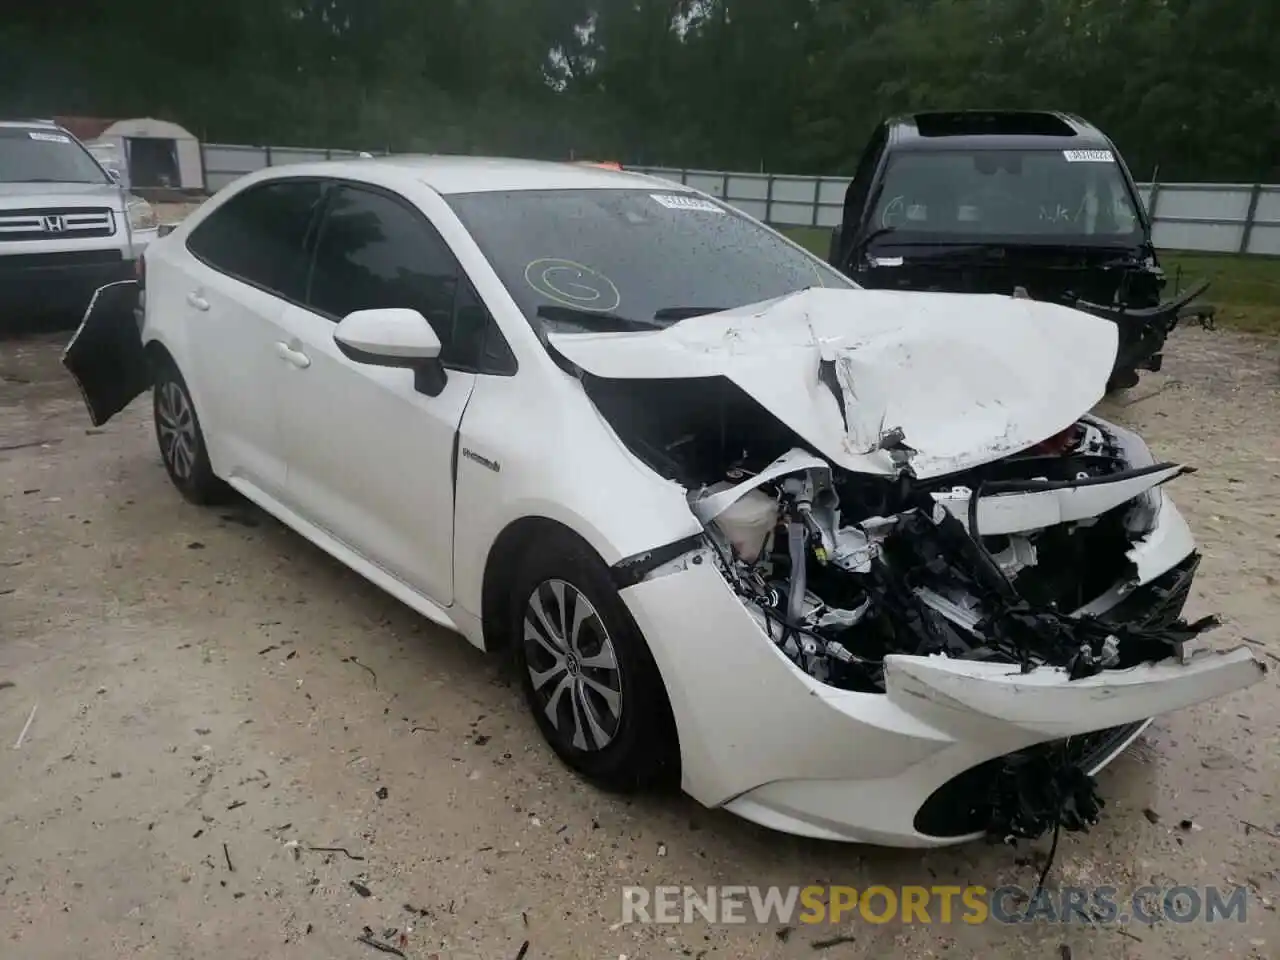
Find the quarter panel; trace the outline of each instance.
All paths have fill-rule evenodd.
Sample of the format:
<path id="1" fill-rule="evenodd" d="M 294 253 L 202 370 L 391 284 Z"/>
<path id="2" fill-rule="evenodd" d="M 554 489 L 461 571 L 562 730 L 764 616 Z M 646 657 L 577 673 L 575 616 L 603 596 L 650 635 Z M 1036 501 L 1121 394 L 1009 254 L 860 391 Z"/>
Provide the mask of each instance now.
<path id="1" fill-rule="evenodd" d="M 191 267 L 198 264 L 186 251 L 184 247 L 170 235 L 151 244 L 145 254 L 146 274 L 145 305 L 142 338 L 146 345 L 156 341 L 171 355 L 184 375 L 198 411 L 208 409 L 203 397 L 203 386 L 186 376 L 192 368 L 191 339 L 184 306 L 186 292 L 193 283 Z"/>

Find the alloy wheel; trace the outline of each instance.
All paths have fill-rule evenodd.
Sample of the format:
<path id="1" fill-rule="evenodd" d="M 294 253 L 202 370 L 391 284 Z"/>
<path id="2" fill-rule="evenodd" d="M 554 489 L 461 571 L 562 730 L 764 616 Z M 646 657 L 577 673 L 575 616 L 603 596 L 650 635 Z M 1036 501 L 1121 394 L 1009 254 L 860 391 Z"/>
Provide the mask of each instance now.
<path id="1" fill-rule="evenodd" d="M 612 742 L 620 728 L 622 704 L 621 674 L 611 637 L 597 610 L 579 590 L 564 580 L 549 579 L 538 585 L 527 600 L 523 624 L 523 641 L 526 664 L 535 696 L 551 725 L 576 749 L 589 752 L 602 750 Z"/>
<path id="2" fill-rule="evenodd" d="M 175 477 L 182 480 L 190 479 L 195 465 L 198 441 L 193 408 L 181 385 L 170 379 L 160 386 L 156 406 L 158 435 L 162 456 Z"/>

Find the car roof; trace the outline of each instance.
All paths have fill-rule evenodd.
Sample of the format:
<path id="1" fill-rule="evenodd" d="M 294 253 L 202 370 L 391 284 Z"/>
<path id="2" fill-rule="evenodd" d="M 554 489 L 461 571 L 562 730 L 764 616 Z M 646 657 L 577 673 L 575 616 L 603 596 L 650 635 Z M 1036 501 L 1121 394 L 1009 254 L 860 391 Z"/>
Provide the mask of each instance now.
<path id="1" fill-rule="evenodd" d="M 925 111 L 886 120 L 889 148 L 902 151 L 1012 149 L 1094 149 L 1113 150 L 1113 144 L 1099 129 L 1078 116 L 1056 111 L 1001 111 L 967 110 L 963 111 Z"/>
<path id="2" fill-rule="evenodd" d="M 270 168 L 264 177 L 298 175 L 361 179 L 373 169 L 419 181 L 442 195 L 485 192 L 580 189 L 634 189 L 653 190 L 657 187 L 669 192 L 689 192 L 687 188 L 645 175 L 584 164 L 506 158 L 440 155 L 392 155 L 383 157 L 335 160 Z"/>

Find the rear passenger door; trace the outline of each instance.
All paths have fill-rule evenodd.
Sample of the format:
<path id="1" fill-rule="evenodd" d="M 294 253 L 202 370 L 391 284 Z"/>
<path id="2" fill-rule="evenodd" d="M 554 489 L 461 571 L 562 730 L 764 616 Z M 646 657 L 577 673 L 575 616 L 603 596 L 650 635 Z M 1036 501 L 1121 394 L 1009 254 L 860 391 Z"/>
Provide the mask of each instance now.
<path id="1" fill-rule="evenodd" d="M 496 344 L 497 329 L 447 244 L 418 207 L 400 195 L 361 183 L 333 187 L 318 234 L 305 307 L 287 308 L 284 323 L 295 366 L 283 380 L 279 406 L 283 449 L 288 467 L 288 493 L 295 512 L 383 571 L 444 607 L 451 604 L 455 438 L 487 349 L 500 357 L 506 343 Z M 409 307 L 421 313 L 440 339 L 447 380 L 438 394 L 428 395 L 416 389 L 413 371 L 357 363 L 339 352 L 333 337 L 336 322 L 358 309 Z"/>
<path id="2" fill-rule="evenodd" d="M 192 258 L 181 273 L 166 272 L 163 282 L 181 285 L 165 292 L 160 302 L 185 314 L 182 327 L 187 338 L 180 361 L 200 415 L 214 468 L 227 480 L 278 501 L 285 492 L 285 463 L 281 453 L 276 408 L 282 371 L 277 345 L 282 338 L 280 323 L 288 301 L 302 300 L 306 278 L 308 248 L 323 192 L 323 181 L 311 178 L 274 180 L 250 187 L 228 200 L 194 228 L 185 245 Z"/>

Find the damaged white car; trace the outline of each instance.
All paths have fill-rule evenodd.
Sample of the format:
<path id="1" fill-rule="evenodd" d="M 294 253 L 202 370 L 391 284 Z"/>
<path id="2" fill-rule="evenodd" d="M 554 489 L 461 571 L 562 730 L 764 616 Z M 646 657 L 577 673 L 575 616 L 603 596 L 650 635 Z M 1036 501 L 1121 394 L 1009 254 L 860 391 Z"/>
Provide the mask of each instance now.
<path id="1" fill-rule="evenodd" d="M 627 788 L 674 776 L 700 802 L 797 835 L 905 846 L 945 845 L 985 834 L 1024 838 L 1093 823 L 1100 807 L 1092 777 L 1156 715 L 1245 688 L 1264 672 L 1247 650 L 1188 652 L 1209 621 L 1187 624 L 1181 614 L 1199 559 L 1189 529 L 1163 487 L 1185 468 L 1157 461 L 1138 436 L 1087 413 L 1103 394 L 1116 350 L 1116 325 L 1064 307 L 995 296 L 863 291 L 766 227 L 690 189 L 625 172 L 518 161 L 400 157 L 269 169 L 231 185 L 147 251 L 139 280 L 102 289 L 64 358 L 99 424 L 151 386 L 158 442 L 173 483 L 192 501 L 206 502 L 233 488 L 390 593 L 481 647 L 513 651 L 537 725 L 566 764 L 608 787 Z"/>

